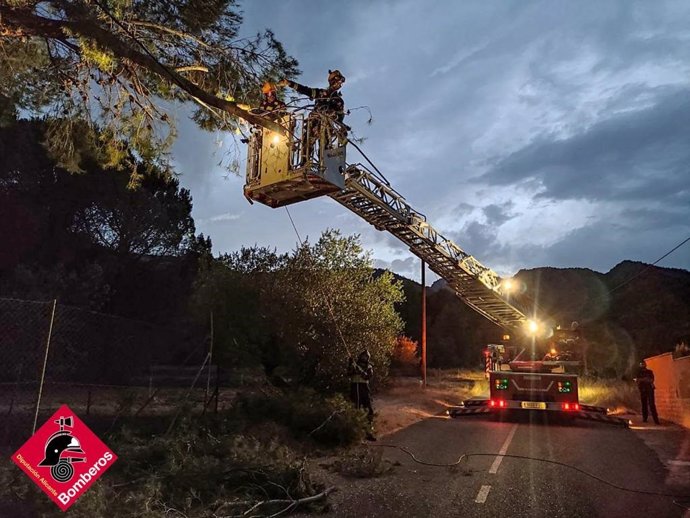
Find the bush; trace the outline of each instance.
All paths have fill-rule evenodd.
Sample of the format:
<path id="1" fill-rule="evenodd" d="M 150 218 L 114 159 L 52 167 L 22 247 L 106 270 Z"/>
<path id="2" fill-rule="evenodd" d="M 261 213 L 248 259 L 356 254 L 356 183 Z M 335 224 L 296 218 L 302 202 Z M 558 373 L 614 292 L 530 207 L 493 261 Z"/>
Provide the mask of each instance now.
<path id="1" fill-rule="evenodd" d="M 420 359 L 417 355 L 418 343 L 403 335 L 399 335 L 392 352 L 391 361 L 391 366 L 397 375 L 420 376 Z"/>
<path id="2" fill-rule="evenodd" d="M 201 517 L 241 514 L 260 501 L 273 500 L 294 500 L 318 494 L 323 489 L 311 481 L 304 462 L 288 448 L 273 441 L 264 442 L 242 434 L 225 434 L 227 422 L 203 423 L 190 421 L 180 423 L 173 435 L 150 437 L 137 435 L 125 430 L 107 440 L 120 459 L 107 474 L 84 495 L 70 510 L 70 516 L 95 518 L 116 516 L 125 518 L 165 516 L 173 508 L 178 516 Z M 0 500 L 14 505 L 12 516 L 60 516 L 60 512 L 48 498 L 44 497 L 28 478 L 12 465 L 0 469 Z M 261 506 L 257 514 L 272 514 L 287 506 L 283 503 Z M 310 505 L 312 509 L 323 509 L 323 500 Z"/>
<path id="3" fill-rule="evenodd" d="M 367 421 L 364 412 L 356 409 L 341 394 L 325 397 L 309 389 L 301 389 L 294 392 L 285 392 L 263 393 L 240 396 L 233 410 L 234 417 L 253 423 L 272 421 L 286 426 L 296 439 L 310 438 L 321 445 L 330 447 L 350 445 L 363 439 L 367 426 Z"/>

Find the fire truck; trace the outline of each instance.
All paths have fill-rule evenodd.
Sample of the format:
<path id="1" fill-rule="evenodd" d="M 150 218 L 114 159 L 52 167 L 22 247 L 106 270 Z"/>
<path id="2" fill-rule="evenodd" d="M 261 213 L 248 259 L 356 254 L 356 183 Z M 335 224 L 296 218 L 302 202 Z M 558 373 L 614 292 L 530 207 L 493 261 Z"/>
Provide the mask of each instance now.
<path id="1" fill-rule="evenodd" d="M 491 413 L 498 417 L 517 412 L 538 412 L 628 426 L 628 421 L 608 414 L 608 409 L 583 404 L 579 401 L 578 374 L 586 372 L 586 359 L 587 343 L 574 322 L 569 329 L 554 328 L 546 339 L 535 339 L 522 347 L 505 343 L 488 345 L 483 352 L 486 363 L 486 372 L 489 383 L 489 399 L 464 401 L 461 406 L 448 411 L 454 417 L 484 413 Z"/>
<path id="2" fill-rule="evenodd" d="M 568 349 L 558 349 L 558 344 L 564 344 L 566 336 L 578 336 L 573 333 L 565 333 L 559 328 L 554 330 L 553 339 L 540 343 L 535 340 L 530 346 L 519 349 L 515 346 L 491 344 L 486 348 L 485 355 L 492 359 L 488 373 L 490 395 L 487 407 L 498 411 L 520 409 L 570 413 L 580 411 L 578 395 L 578 378 L 577 374 L 567 372 L 567 368 L 578 368 L 581 363 L 579 351 L 574 349 L 575 343 Z"/>

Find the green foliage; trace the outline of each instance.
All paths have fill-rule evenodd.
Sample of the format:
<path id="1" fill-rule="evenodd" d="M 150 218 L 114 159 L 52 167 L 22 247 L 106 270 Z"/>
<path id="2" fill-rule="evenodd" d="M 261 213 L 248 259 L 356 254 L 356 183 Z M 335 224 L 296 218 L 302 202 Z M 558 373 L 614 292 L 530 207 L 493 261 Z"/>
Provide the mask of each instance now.
<path id="1" fill-rule="evenodd" d="M 357 236 L 343 237 L 336 230 L 329 230 L 311 247 L 307 242 L 294 253 L 287 267 L 280 272 L 274 302 L 277 310 L 275 322 L 285 345 L 292 348 L 301 359 L 299 377 L 302 382 L 328 390 L 342 389 L 346 384 L 345 366 L 350 355 L 355 356 L 365 348 L 369 350 L 378 382 L 386 379 L 391 352 L 402 329 L 402 322 L 395 310 L 394 304 L 403 301 L 400 285 L 388 274 L 374 276 L 369 255 L 363 252 Z"/>
<path id="2" fill-rule="evenodd" d="M 164 101 L 187 103 L 186 110 L 202 129 L 233 131 L 238 127 L 237 115 L 242 111 L 235 105 L 225 105 L 224 109 L 207 108 L 212 99 L 233 99 L 238 103 L 258 105 L 262 81 L 298 75 L 297 62 L 289 56 L 270 30 L 248 37 L 240 37 L 242 22 L 241 11 L 234 0 L 176 0 L 89 2 L 68 2 L 50 0 L 42 2 L 0 2 L 0 121 L 7 122 L 26 112 L 32 116 L 47 116 L 48 120 L 78 122 L 101 139 L 103 165 L 124 168 L 135 176 L 142 173 L 136 169 L 137 159 L 165 166 L 170 144 L 175 134 L 173 118 L 168 115 Z M 61 124 L 60 130 L 50 134 L 49 148 L 60 165 L 71 171 L 80 171 L 72 151 L 84 137 L 80 124 Z"/>
<path id="3" fill-rule="evenodd" d="M 214 329 L 220 353 L 227 362 L 260 362 L 269 376 L 279 367 L 294 381 L 327 391 L 342 390 L 346 384 L 346 367 L 349 354 L 356 355 L 365 347 L 370 350 L 378 382 L 385 379 L 393 346 L 403 324 L 395 310 L 395 304 L 403 301 L 400 286 L 389 274 L 375 276 L 368 255 L 363 252 L 357 237 L 343 237 L 336 231 L 326 231 L 315 245 L 305 244 L 288 257 L 267 249 L 245 249 L 209 264 L 201 274 L 195 291 L 194 306 L 199 318 L 206 319 L 211 311 L 214 315 Z"/>
<path id="4" fill-rule="evenodd" d="M 200 322 L 208 322 L 213 314 L 214 330 L 214 341 L 216 349 L 215 361 L 226 366 L 251 366 L 265 363 L 269 375 L 273 368 L 283 363 L 280 352 L 280 347 L 275 344 L 276 339 L 271 326 L 271 305 L 263 305 L 262 294 L 269 291 L 274 281 L 272 274 L 283 266 L 287 258 L 265 248 L 243 249 L 239 252 L 222 256 L 217 260 L 210 259 L 205 262 L 199 272 L 191 302 L 192 310 Z"/>
<path id="5" fill-rule="evenodd" d="M 368 425 L 364 412 L 356 409 L 339 394 L 328 397 L 321 395 L 310 389 L 301 389 L 293 392 L 277 392 L 270 394 L 261 393 L 241 396 L 236 403 L 233 416 L 237 419 L 252 423 L 272 421 L 287 427 L 297 440 L 313 439 L 319 445 L 330 447 L 350 445 L 363 439 Z"/>

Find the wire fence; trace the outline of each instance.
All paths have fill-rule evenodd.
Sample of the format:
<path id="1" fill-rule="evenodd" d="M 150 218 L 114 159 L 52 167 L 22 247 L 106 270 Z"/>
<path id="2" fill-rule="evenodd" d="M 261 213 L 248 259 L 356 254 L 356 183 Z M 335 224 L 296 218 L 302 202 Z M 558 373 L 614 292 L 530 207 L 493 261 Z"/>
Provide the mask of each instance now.
<path id="1" fill-rule="evenodd" d="M 32 430 L 65 403 L 82 418 L 113 423 L 123 416 L 157 417 L 176 414 L 183 404 L 203 411 L 216 410 L 225 393 L 242 383 L 228 373 L 223 376 L 213 361 L 213 319 L 211 314 L 207 326 L 163 326 L 91 311 L 50 301 L 42 302 L 0 298 L 0 415 L 5 426 L 0 428 L 0 446 L 13 443 L 15 434 L 25 439 Z"/>

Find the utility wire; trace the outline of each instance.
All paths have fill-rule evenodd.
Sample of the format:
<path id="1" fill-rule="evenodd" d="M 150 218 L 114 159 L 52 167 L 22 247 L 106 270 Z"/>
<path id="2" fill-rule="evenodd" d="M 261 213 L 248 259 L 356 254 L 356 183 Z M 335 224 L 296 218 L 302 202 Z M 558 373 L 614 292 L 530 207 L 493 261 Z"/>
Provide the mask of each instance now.
<path id="1" fill-rule="evenodd" d="M 668 252 L 666 253 L 654 262 L 648 265 L 637 273 L 622 283 L 608 291 L 610 293 L 624 286 L 633 280 L 641 275 L 653 266 L 654 266 L 662 260 L 678 249 L 689 241 L 690 241 L 690 237 L 688 237 Z"/>

